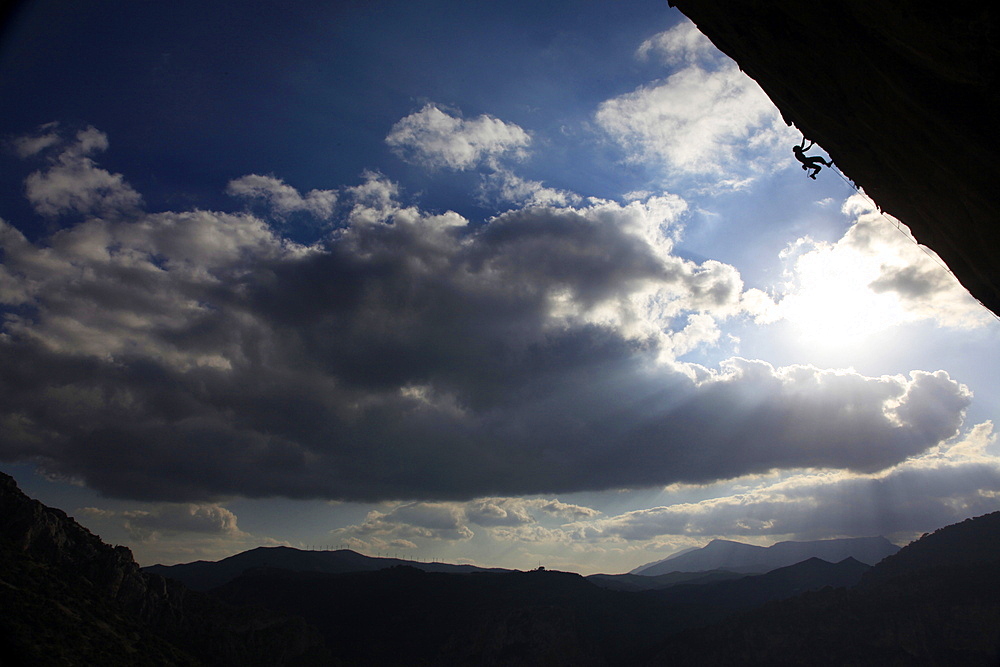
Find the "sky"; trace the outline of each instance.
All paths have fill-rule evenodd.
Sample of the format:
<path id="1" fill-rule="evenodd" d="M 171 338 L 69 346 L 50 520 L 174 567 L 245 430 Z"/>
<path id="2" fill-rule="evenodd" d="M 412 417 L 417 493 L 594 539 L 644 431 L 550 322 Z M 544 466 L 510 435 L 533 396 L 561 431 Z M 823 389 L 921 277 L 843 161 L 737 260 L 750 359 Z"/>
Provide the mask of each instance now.
<path id="1" fill-rule="evenodd" d="M 31 496 L 65 511 L 110 543 L 127 545 L 142 565 L 217 559 L 254 547 L 351 548 L 365 554 L 508 567 L 619 573 L 718 537 L 753 543 L 883 535 L 900 544 L 947 524 L 1000 509 L 1000 451 L 992 428 L 1000 409 L 1000 321 L 971 298 L 934 255 L 833 168 L 808 179 L 790 150 L 803 139 L 754 83 L 665 1 L 335 2 L 74 3 L 38 0 L 22 4 L 4 29 L 0 51 L 0 466 Z"/>

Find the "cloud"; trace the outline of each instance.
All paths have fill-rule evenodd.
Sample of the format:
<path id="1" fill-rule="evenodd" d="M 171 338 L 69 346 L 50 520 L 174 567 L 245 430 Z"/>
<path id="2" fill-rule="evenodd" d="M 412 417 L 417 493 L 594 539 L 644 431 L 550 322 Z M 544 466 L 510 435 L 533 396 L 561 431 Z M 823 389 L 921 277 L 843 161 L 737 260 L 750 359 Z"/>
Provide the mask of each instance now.
<path id="1" fill-rule="evenodd" d="M 519 176 L 503 164 L 505 158 L 522 159 L 527 156 L 527 148 L 531 143 L 531 136 L 519 126 L 485 115 L 469 120 L 450 115 L 435 105 L 429 103 L 421 110 L 402 119 L 395 124 L 386 139 L 387 144 L 404 160 L 432 169 L 465 170 L 479 168 L 482 172 L 482 183 L 480 197 L 483 201 L 511 203 L 532 206 L 565 206 L 579 204 L 583 198 L 574 193 L 546 186 L 541 182 Z"/>
<path id="2" fill-rule="evenodd" d="M 358 186 L 342 188 L 345 223 L 326 239 L 309 246 L 292 243 L 255 215 L 197 211 L 144 213 L 76 222 L 35 243 L 0 221 L 0 289 L 6 313 L 0 342 L 0 459 L 37 461 L 46 471 L 75 476 L 108 495 L 150 500 L 203 501 L 226 496 L 438 501 L 660 485 L 675 482 L 704 483 L 782 468 L 826 467 L 865 472 L 879 471 L 936 446 L 959 430 L 971 392 L 943 372 L 878 377 L 733 358 L 715 370 L 684 362 L 678 356 L 718 339 L 720 321 L 744 313 L 743 282 L 734 267 L 718 262 L 691 263 L 673 252 L 684 201 L 668 194 L 625 204 L 596 200 L 574 207 L 537 206 L 506 212 L 476 227 L 454 212 L 429 214 L 399 201 L 398 188 L 382 175 L 369 172 Z M 438 531 L 420 516 L 443 510 L 427 504 L 371 517 L 372 534 L 394 522 Z M 479 510 L 482 521 L 515 521 L 533 508 L 505 501 Z"/>
<path id="3" fill-rule="evenodd" d="M 108 149 L 107 135 L 91 127 L 78 131 L 73 140 L 66 140 L 56 132 L 56 125 L 48 124 L 39 129 L 41 134 L 15 139 L 15 147 L 22 157 L 34 156 L 58 146 L 60 151 L 48 159 L 46 168 L 32 173 L 26 180 L 26 194 L 35 211 L 42 215 L 50 217 L 68 213 L 106 215 L 132 211 L 142 205 L 142 197 L 126 183 L 120 174 L 114 174 L 97 167 L 89 155 Z"/>
<path id="4" fill-rule="evenodd" d="M 227 194 L 249 200 L 265 201 L 273 214 L 281 218 L 297 212 L 305 212 L 323 220 L 332 216 L 337 197 L 336 190 L 312 190 L 303 197 L 297 190 L 280 179 L 270 176 L 252 174 L 230 181 L 226 189 Z"/>
<path id="5" fill-rule="evenodd" d="M 142 503 L 139 508 L 114 510 L 95 507 L 84 507 L 76 510 L 76 517 L 89 528 L 107 541 L 127 544 L 140 564 L 191 562 L 198 560 L 219 560 L 238 552 L 262 546 L 289 546 L 287 542 L 245 532 L 239 527 L 237 517 L 230 509 L 215 503 Z"/>
<path id="6" fill-rule="evenodd" d="M 785 292 L 773 308 L 760 299 L 757 304 L 763 320 L 785 318 L 795 323 L 814 337 L 835 336 L 842 340 L 874 334 L 901 323 L 929 320 L 946 327 L 969 328 L 983 326 L 992 320 L 990 314 L 973 299 L 933 252 L 918 244 L 905 226 L 889 216 L 881 213 L 862 195 L 853 195 L 843 203 L 843 213 L 854 220 L 842 238 L 833 243 L 816 242 L 809 238 L 800 238 L 784 251 L 783 256 L 790 265 Z"/>
<path id="7" fill-rule="evenodd" d="M 386 511 L 370 511 L 362 523 L 330 531 L 334 538 L 363 549 L 382 548 L 406 541 L 409 548 L 417 548 L 414 540 L 447 541 L 452 542 L 472 539 L 476 533 L 474 529 L 483 529 L 493 537 L 502 539 L 518 534 L 537 537 L 542 534 L 556 535 L 551 530 L 539 525 L 540 521 L 556 520 L 571 521 L 593 518 L 601 513 L 591 508 L 562 502 L 557 499 L 533 498 L 487 497 L 465 502 L 412 502 L 399 504 Z"/>
<path id="8" fill-rule="evenodd" d="M 934 448 L 878 474 L 856 475 L 826 470 L 799 472 L 779 479 L 753 484 L 739 493 L 700 501 L 650 508 L 564 527 L 575 539 L 646 541 L 668 536 L 687 537 L 724 537 L 793 536 L 797 539 L 817 539 L 838 536 L 877 535 L 908 537 L 976 515 L 995 511 L 1000 503 L 1000 459 L 985 451 L 995 440 L 991 423 L 986 422 L 975 427 L 960 440 Z"/>
<path id="9" fill-rule="evenodd" d="M 583 198 L 574 193 L 549 187 L 540 182 L 520 177 L 508 169 L 496 165 L 491 173 L 485 174 L 483 178 L 483 190 L 484 198 L 494 198 L 502 202 L 509 202 L 521 205 L 534 206 L 554 206 L 558 207 L 581 204 Z"/>
<path id="10" fill-rule="evenodd" d="M 58 129 L 60 123 L 52 122 L 39 126 L 33 134 L 15 137 L 11 141 L 11 145 L 18 157 L 25 158 L 36 155 L 62 142 Z"/>
<path id="11" fill-rule="evenodd" d="M 685 20 L 668 30 L 657 34 L 644 41 L 636 51 L 636 57 L 643 61 L 655 56 L 666 65 L 685 65 L 720 64 L 726 59 L 691 21 Z"/>
<path id="12" fill-rule="evenodd" d="M 162 534 L 194 533 L 206 535 L 230 537 L 241 537 L 245 535 L 237 526 L 237 516 L 221 505 L 185 503 L 187 504 L 162 504 L 150 510 L 134 510 L 122 512 L 126 530 L 136 539 L 145 540 L 154 539 Z"/>
<path id="13" fill-rule="evenodd" d="M 483 498 L 464 504 L 464 514 L 470 523 L 488 527 L 525 525 L 536 523 L 538 513 L 545 517 L 567 520 L 576 520 L 595 517 L 601 513 L 591 508 L 574 504 L 564 503 L 556 499 L 532 498 Z"/>
<path id="14" fill-rule="evenodd" d="M 503 155 L 522 157 L 531 141 L 529 134 L 516 124 L 505 122 L 487 115 L 482 115 L 472 119 L 465 119 L 450 115 L 433 104 L 427 104 L 421 110 L 403 118 L 394 125 L 386 138 L 386 143 L 404 160 L 433 169 L 442 168 L 457 170 L 471 169 L 485 160 Z"/>
<path id="15" fill-rule="evenodd" d="M 439 503 L 416 502 L 399 505 L 387 512 L 370 511 L 362 524 L 345 529 L 336 530 L 331 533 L 338 538 L 349 536 L 361 537 L 375 536 L 387 544 L 394 540 L 418 538 L 438 540 L 470 540 L 474 534 L 464 523 L 461 510 L 451 503 Z"/>
<path id="16" fill-rule="evenodd" d="M 708 177 L 719 187 L 730 189 L 742 187 L 757 174 L 784 162 L 783 155 L 788 144 L 797 141 L 797 135 L 785 125 L 772 103 L 754 82 L 714 49 L 687 21 L 643 43 L 638 52 L 639 58 L 657 54 L 667 63 L 683 66 L 665 79 L 639 88 L 632 92 L 603 102 L 596 113 L 597 124 L 628 151 L 629 159 L 647 161 L 662 165 L 672 175 Z"/>

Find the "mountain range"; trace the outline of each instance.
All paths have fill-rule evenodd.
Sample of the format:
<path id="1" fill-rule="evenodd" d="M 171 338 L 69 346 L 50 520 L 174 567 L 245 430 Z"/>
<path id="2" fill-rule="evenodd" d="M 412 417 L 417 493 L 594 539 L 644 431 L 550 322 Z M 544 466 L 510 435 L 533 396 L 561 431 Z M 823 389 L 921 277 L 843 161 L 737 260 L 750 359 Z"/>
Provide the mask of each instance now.
<path id="1" fill-rule="evenodd" d="M 664 589 L 681 583 L 702 584 L 736 579 L 750 573 L 764 573 L 814 558 L 834 563 L 849 559 L 871 565 L 898 551 L 898 547 L 882 537 L 825 540 L 808 542 L 782 542 L 767 548 L 725 540 L 714 540 L 704 547 L 689 550 L 643 566 L 623 575 L 591 575 L 588 580 L 604 588 L 629 591 Z M 333 574 L 374 571 L 401 565 L 424 571 L 445 573 L 502 572 L 509 571 L 503 569 L 365 556 L 351 550 L 311 551 L 281 546 L 256 548 L 218 561 L 198 561 L 180 564 L 146 566 L 143 571 L 174 579 L 197 591 L 207 591 L 231 581 L 250 569 L 265 567 L 295 571 Z"/>
<path id="2" fill-rule="evenodd" d="M 490 571 L 433 563 L 422 569 L 401 562 L 391 565 L 350 552 L 304 552 L 292 549 L 260 549 L 188 570 L 203 578 L 213 564 L 231 572 L 256 559 L 267 565 L 252 566 L 206 594 L 136 564 L 125 547 L 110 547 L 62 512 L 27 498 L 6 475 L 0 477 L 0 664 L 205 665 L 618 665 L 929 664 L 996 665 L 1000 654 L 1000 512 L 972 519 L 925 536 L 872 567 L 851 557 L 832 563 L 815 557 L 759 575 L 716 571 L 655 575 L 581 575 L 555 571 Z M 628 589 L 639 580 L 656 583 L 654 587 Z M 334 567 L 363 570 L 327 572 Z M 287 565 L 311 567 L 297 572 Z"/>
<path id="3" fill-rule="evenodd" d="M 437 562 L 423 562 L 393 558 L 371 557 L 346 549 L 326 551 L 302 550 L 283 546 L 273 547 L 260 547 L 228 557 L 219 561 L 199 561 L 168 566 L 159 564 L 142 568 L 146 572 L 161 575 L 181 582 L 193 590 L 206 591 L 225 584 L 250 569 L 266 567 L 305 572 L 317 572 L 331 574 L 374 571 L 402 565 L 429 572 L 464 573 L 489 571 L 500 572 L 507 571 L 499 568 L 482 568 L 470 565 L 462 565 Z"/>
<path id="4" fill-rule="evenodd" d="M 634 569 L 629 574 L 648 576 L 654 576 L 675 572 L 703 572 L 713 570 L 722 570 L 745 573 L 761 573 L 794 564 L 810 558 L 817 558 L 836 563 L 849 557 L 871 566 L 899 551 L 899 547 L 883 537 L 863 537 L 808 541 L 787 541 L 764 547 L 726 540 L 716 539 L 701 548 L 689 549 Z"/>

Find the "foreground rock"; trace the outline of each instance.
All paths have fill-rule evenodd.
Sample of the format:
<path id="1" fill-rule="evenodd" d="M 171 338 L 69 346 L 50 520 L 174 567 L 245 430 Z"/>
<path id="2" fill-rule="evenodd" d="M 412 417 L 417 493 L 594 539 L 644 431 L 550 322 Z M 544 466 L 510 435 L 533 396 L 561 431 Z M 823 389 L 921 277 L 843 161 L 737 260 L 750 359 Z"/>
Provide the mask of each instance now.
<path id="1" fill-rule="evenodd" d="M 16 665 L 296 665 L 329 664 L 320 636 L 301 619 L 255 609 L 231 606 L 204 594 L 190 591 L 177 582 L 140 571 L 127 548 L 107 545 L 60 510 L 49 508 L 23 494 L 11 477 L 0 473 L 0 656 Z"/>

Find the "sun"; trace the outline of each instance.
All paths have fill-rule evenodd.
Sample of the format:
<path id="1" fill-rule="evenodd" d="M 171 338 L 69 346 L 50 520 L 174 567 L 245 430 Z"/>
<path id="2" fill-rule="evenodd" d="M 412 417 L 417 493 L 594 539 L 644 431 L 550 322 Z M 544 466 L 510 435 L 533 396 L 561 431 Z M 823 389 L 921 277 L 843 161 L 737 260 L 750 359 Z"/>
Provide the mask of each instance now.
<path id="1" fill-rule="evenodd" d="M 861 254 L 841 251 L 834 253 L 810 253 L 799 258 L 796 264 L 796 285 L 779 303 L 780 314 L 791 326 L 800 342 L 817 347 L 845 349 L 862 345 L 878 334 L 909 319 L 897 295 L 893 292 L 876 293 L 870 286 L 879 276 L 879 265 Z"/>

